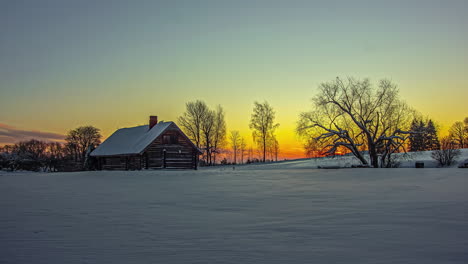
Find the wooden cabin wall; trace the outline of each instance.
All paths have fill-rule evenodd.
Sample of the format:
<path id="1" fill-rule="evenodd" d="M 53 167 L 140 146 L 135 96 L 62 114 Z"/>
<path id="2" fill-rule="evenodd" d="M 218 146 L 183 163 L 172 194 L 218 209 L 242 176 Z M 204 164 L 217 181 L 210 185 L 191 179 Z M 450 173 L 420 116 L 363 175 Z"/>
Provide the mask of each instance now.
<path id="1" fill-rule="evenodd" d="M 121 156 L 116 156 L 114 157 L 102 157 L 99 159 L 100 167 L 105 170 L 121 170 L 125 169 L 125 165 L 122 166 Z"/>
<path id="2" fill-rule="evenodd" d="M 196 155 L 196 151 L 193 147 L 191 143 L 176 129 L 169 129 L 161 135 L 147 148 L 144 155 L 147 159 L 148 163 L 147 168 L 186 168 L 195 169 L 197 164 Z M 164 135 L 172 136 L 176 136 L 178 142 L 175 144 L 166 144 L 163 141 Z"/>
<path id="3" fill-rule="evenodd" d="M 138 170 L 142 168 L 143 168 L 142 159 L 139 155 L 133 155 L 131 156 L 124 156 L 104 157 L 100 157 L 99 160 L 100 165 L 101 169 L 106 170 Z"/>

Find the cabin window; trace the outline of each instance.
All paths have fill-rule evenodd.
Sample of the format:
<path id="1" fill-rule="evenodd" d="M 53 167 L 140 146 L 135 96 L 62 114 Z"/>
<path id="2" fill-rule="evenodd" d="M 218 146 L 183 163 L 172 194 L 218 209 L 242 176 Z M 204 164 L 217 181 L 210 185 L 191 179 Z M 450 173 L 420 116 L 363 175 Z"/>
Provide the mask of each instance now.
<path id="1" fill-rule="evenodd" d="M 176 144 L 178 143 L 178 139 L 177 135 L 164 135 L 163 138 L 163 144 Z"/>

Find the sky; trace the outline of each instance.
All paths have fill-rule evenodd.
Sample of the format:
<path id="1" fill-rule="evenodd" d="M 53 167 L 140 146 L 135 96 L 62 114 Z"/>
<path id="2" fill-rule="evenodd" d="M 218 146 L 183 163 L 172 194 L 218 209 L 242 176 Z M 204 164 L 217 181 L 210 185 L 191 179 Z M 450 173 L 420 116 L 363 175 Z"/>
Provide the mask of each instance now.
<path id="1" fill-rule="evenodd" d="M 48 1 L 8 1 L 0 1 L 0 145 L 32 137 L 56 140 L 73 128 L 84 125 L 92 125 L 100 128 L 105 139 L 119 128 L 147 124 L 149 115 L 157 115 L 159 120 L 174 121 L 183 113 L 186 102 L 201 99 L 213 108 L 219 104 L 225 108 L 228 131 L 237 130 L 251 142 L 251 132 L 248 126 L 254 101 L 268 101 L 276 111 L 276 119 L 280 126 L 277 132 L 283 158 L 302 157 L 302 143 L 294 131 L 299 113 L 311 110 L 311 98 L 317 93 L 319 84 L 340 77 L 370 78 L 374 83 L 383 78 L 389 78 L 398 85 L 401 97 L 414 108 L 437 123 L 442 133 L 454 122 L 468 116 L 468 1 L 260 1 L 99 1 Z"/>

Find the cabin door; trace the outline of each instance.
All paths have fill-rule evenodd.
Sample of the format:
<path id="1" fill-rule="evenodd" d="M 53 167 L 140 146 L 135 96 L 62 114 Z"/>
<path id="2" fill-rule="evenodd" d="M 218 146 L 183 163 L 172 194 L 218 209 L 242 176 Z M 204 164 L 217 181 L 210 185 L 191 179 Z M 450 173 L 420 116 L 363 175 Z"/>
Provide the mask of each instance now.
<path id="1" fill-rule="evenodd" d="M 161 167 L 166 168 L 166 163 L 167 165 L 166 161 L 167 157 L 167 153 L 166 149 L 163 149 L 163 156 L 162 154 L 163 158 L 163 166 Z"/>

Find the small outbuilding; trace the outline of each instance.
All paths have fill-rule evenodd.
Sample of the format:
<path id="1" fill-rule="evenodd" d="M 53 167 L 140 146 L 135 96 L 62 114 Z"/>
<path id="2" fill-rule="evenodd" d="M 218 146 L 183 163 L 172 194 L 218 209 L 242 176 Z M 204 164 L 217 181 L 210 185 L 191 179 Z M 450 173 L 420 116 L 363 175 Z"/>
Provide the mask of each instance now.
<path id="1" fill-rule="evenodd" d="M 157 116 L 150 116 L 149 125 L 138 126 L 129 128 L 123 128 L 116 131 L 91 153 L 90 155 L 97 158 L 98 168 L 105 170 L 130 170 L 167 168 L 184 169 L 197 169 L 199 157 L 202 152 L 182 131 L 174 122 L 158 122 Z"/>

